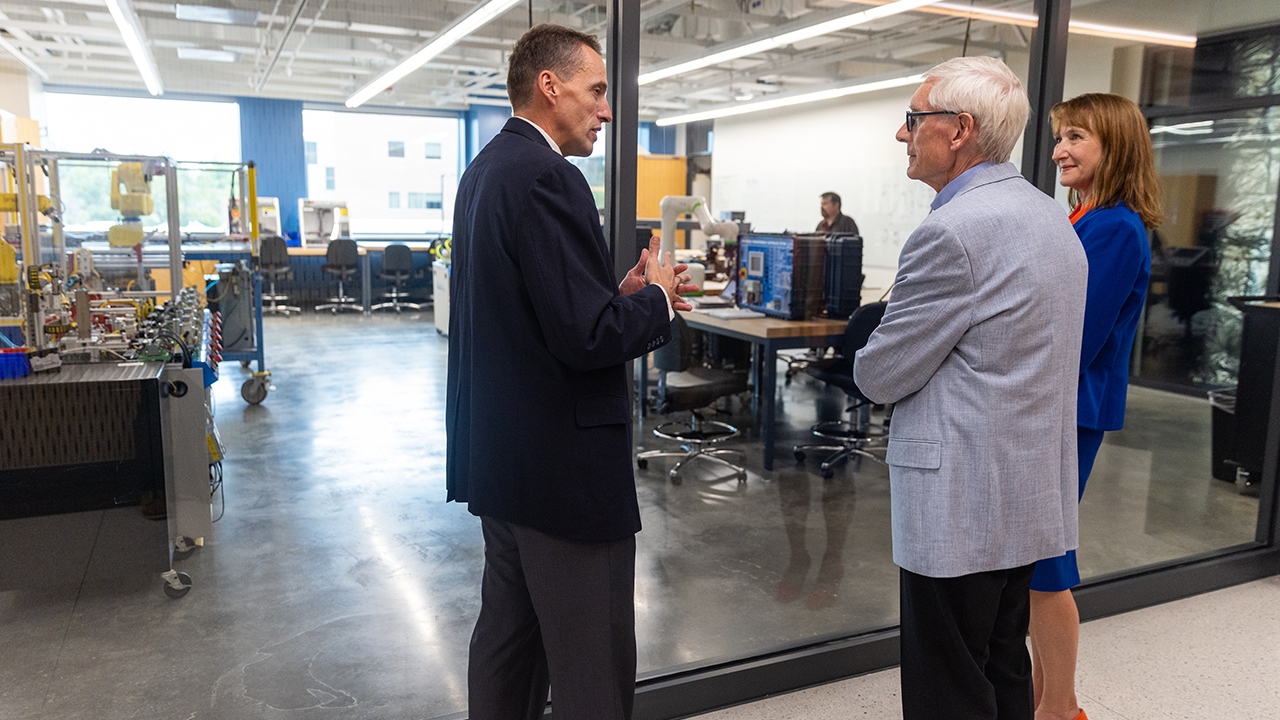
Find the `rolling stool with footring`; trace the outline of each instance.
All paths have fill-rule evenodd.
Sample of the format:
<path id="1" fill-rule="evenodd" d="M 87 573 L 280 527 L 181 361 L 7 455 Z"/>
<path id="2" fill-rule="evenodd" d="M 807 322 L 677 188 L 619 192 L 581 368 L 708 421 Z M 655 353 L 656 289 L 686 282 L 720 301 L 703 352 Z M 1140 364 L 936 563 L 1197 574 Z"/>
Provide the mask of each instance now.
<path id="1" fill-rule="evenodd" d="M 806 373 L 826 383 L 841 388 L 854 403 L 847 409 L 852 415 L 851 421 L 828 421 L 815 424 L 810 430 L 816 437 L 840 443 L 797 445 L 793 449 L 796 460 L 802 463 L 809 451 L 824 451 L 833 452 L 820 465 L 823 479 L 830 479 L 834 474 L 834 466 L 852 457 L 865 457 L 882 463 L 884 459 L 868 451 L 883 447 L 887 439 L 887 430 L 871 433 L 869 421 L 871 402 L 858 388 L 853 377 L 853 365 L 856 352 L 864 347 L 882 319 L 887 303 L 878 302 L 862 306 L 852 314 L 846 328 L 841 355 L 826 363 L 814 363 L 805 368 Z"/>
<path id="2" fill-rule="evenodd" d="M 740 483 L 746 480 L 746 468 L 727 460 L 726 456 L 743 457 L 742 451 L 715 447 L 719 444 L 739 436 L 741 431 L 727 423 L 706 419 L 696 410 L 706 407 L 719 398 L 747 391 L 747 372 L 693 367 L 695 333 L 678 313 L 672 323 L 672 340 L 654 353 L 654 363 L 661 373 L 658 386 L 659 413 L 691 411 L 693 416 L 688 420 L 669 421 L 658 425 L 653 431 L 655 436 L 681 443 L 683 451 L 646 451 L 636 455 L 637 468 L 646 469 L 649 459 L 660 457 L 677 457 L 682 458 L 668 471 L 672 484 L 680 484 L 679 470 L 694 460 L 702 459 L 733 469 Z"/>
<path id="3" fill-rule="evenodd" d="M 355 241 L 343 238 L 330 241 L 326 253 L 326 263 L 321 266 L 321 270 L 326 274 L 338 277 L 338 296 L 330 298 L 330 303 L 315 306 L 316 311 L 330 310 L 335 314 L 340 310 L 353 310 L 359 312 L 363 310 L 357 303 L 356 298 L 346 296 L 344 290 L 344 281 L 355 276 L 359 260 L 359 252 Z"/>
<path id="4" fill-rule="evenodd" d="M 286 241 L 282 237 L 271 235 L 263 238 L 261 242 L 260 255 L 260 268 L 263 275 L 269 278 L 269 293 L 262 296 L 264 301 L 270 301 L 270 305 L 263 308 L 263 313 L 278 313 L 286 316 L 292 313 L 301 314 L 301 307 L 277 304 L 281 301 L 289 301 L 287 296 L 277 294 L 275 283 L 277 277 L 292 275 Z"/>
<path id="5" fill-rule="evenodd" d="M 408 246 L 401 244 L 391 244 L 384 249 L 382 257 L 382 269 L 379 275 L 382 279 L 392 281 L 392 287 L 383 295 L 390 301 L 373 305 L 370 310 L 391 309 L 398 313 L 404 308 L 416 310 L 421 309 L 421 304 L 400 301 L 409 295 L 400 291 L 412 272 L 412 251 Z"/>

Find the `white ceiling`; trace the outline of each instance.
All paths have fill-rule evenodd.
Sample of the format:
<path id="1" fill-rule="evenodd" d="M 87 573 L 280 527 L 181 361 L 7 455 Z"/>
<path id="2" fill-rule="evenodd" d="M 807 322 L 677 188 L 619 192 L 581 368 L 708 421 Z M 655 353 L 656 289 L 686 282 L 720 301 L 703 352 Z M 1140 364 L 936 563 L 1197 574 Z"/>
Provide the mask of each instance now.
<path id="1" fill-rule="evenodd" d="M 477 0 L 193 0 L 183 4 L 235 11 L 252 25 L 224 24 L 185 19 L 192 11 L 174 4 L 134 0 L 166 91 L 340 102 L 476 4 Z M 966 19 L 927 8 L 882 19 L 838 33 L 649 84 L 641 87 L 642 118 L 840 81 L 907 71 L 958 54 L 968 35 L 968 54 L 1027 52 L 1029 28 Z M 0 30 L 59 85 L 141 89 L 144 85 L 103 0 L 0 0 Z M 634 0 L 642 5 L 641 69 L 712 53 L 718 45 L 768 34 L 827 15 L 885 4 L 884 0 L 700 0 Z M 505 65 L 508 51 L 530 22 L 527 1 L 466 39 L 370 103 L 381 105 L 453 109 L 505 102 Z M 599 1 L 532 0 L 533 22 L 554 22 L 603 36 L 606 6 Z M 974 7 L 1033 12 L 1031 0 L 975 0 Z M 302 9 L 290 34 L 283 32 L 299 3 Z M 284 48 L 265 83 L 263 77 L 273 55 Z"/>

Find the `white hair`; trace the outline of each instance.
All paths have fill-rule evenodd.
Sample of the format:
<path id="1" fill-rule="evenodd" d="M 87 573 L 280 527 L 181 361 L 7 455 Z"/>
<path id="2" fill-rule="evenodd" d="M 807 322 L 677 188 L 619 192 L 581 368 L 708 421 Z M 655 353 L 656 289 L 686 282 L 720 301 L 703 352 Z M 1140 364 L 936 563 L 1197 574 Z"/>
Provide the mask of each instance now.
<path id="1" fill-rule="evenodd" d="M 977 149 L 984 160 L 1000 163 L 1007 162 L 1019 138 L 1025 130 L 1030 108 L 1028 97 L 1021 82 L 1005 63 L 993 57 L 976 56 L 954 58 L 941 63 L 925 73 L 925 83 L 935 82 L 928 99 L 933 109 L 969 113 L 974 117 L 978 130 Z"/>

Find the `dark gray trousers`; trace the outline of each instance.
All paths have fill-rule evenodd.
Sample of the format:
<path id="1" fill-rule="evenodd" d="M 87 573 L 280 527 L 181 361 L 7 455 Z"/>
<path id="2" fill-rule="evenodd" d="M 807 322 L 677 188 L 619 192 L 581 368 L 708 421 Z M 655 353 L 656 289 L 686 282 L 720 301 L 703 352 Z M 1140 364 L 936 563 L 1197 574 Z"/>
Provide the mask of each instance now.
<path id="1" fill-rule="evenodd" d="M 1035 563 L 1021 567 L 948 578 L 932 578 L 900 569 L 901 627 L 901 683 L 904 720 L 1032 720 L 1034 713 L 1031 660 L 1026 645 L 1030 611 L 1029 590 Z"/>
<path id="2" fill-rule="evenodd" d="M 634 620 L 635 537 L 600 543 L 567 540 L 491 518 L 482 517 L 485 552 L 481 611 L 471 640 L 468 668 L 469 720 L 531 720 L 543 716 L 550 688 L 555 720 L 629 720 L 632 713 L 636 667 Z"/>

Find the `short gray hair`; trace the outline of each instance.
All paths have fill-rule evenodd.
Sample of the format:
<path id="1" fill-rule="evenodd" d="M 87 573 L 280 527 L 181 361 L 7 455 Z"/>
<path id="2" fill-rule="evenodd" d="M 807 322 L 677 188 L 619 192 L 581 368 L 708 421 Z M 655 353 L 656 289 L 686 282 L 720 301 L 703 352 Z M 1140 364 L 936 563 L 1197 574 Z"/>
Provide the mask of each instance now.
<path id="1" fill-rule="evenodd" d="M 979 131 L 977 149 L 984 160 L 1000 163 L 1008 161 L 1017 142 L 1025 130 L 1030 108 L 1027 94 L 1021 82 L 1005 63 L 993 57 L 978 56 L 949 59 L 926 72 L 924 82 L 935 82 L 928 99 L 933 109 L 969 113 L 974 117 Z"/>

